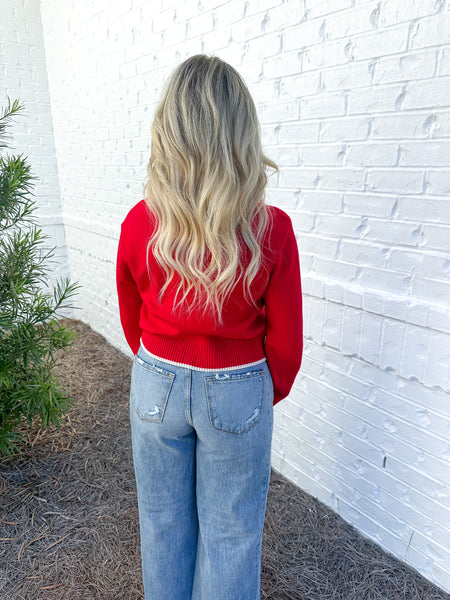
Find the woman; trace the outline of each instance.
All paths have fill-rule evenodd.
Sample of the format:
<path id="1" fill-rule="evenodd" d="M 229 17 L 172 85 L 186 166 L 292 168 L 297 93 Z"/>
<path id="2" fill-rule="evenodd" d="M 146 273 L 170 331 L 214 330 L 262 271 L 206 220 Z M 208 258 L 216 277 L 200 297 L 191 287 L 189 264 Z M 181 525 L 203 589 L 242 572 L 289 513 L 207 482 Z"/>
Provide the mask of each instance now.
<path id="1" fill-rule="evenodd" d="M 260 598 L 261 544 L 270 470 L 273 405 L 288 395 L 300 366 L 302 354 L 302 303 L 298 250 L 290 218 L 282 210 L 264 204 L 267 167 L 278 168 L 262 152 L 256 109 L 244 81 L 232 67 L 218 58 L 199 55 L 187 59 L 174 71 L 154 116 L 145 198 L 130 210 L 122 225 L 117 260 L 117 284 L 121 322 L 127 341 L 135 356 L 131 378 L 130 410 L 134 464 L 138 496 L 144 588 L 147 600 L 253 600 Z"/>

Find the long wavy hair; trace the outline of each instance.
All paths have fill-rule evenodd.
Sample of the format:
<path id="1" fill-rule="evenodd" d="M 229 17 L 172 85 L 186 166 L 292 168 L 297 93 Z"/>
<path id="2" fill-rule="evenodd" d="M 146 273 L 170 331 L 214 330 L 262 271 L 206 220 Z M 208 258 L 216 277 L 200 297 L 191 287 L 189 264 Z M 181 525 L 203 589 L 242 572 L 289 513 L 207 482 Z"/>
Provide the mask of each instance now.
<path id="1" fill-rule="evenodd" d="M 253 100 L 242 78 L 234 68 L 216 56 L 194 55 L 178 66 L 167 83 L 162 99 L 156 110 L 152 126 L 151 155 L 147 168 L 148 176 L 144 191 L 147 205 L 156 218 L 156 228 L 147 248 L 147 258 L 150 249 L 167 276 L 160 292 L 160 300 L 177 272 L 180 278 L 175 297 L 174 309 L 181 306 L 188 311 L 201 307 L 212 310 L 221 323 L 224 302 L 242 277 L 245 298 L 254 304 L 250 291 L 251 284 L 262 263 L 262 241 L 270 221 L 265 199 L 268 168 L 278 170 L 277 165 L 262 152 L 259 121 Z"/>

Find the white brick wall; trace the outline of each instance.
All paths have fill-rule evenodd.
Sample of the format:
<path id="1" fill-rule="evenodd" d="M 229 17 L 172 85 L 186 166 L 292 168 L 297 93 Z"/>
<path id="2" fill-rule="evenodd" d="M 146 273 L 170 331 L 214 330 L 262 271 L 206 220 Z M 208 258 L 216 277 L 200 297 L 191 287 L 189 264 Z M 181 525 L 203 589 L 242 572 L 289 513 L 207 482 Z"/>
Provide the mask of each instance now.
<path id="1" fill-rule="evenodd" d="M 0 106 L 2 111 L 6 109 L 8 95 L 11 101 L 18 99 L 24 110 L 16 113 L 7 129 L 9 148 L 2 151 L 2 155 L 13 155 L 24 154 L 31 167 L 32 175 L 38 178 L 34 183 L 33 191 L 39 225 L 49 237 L 43 248 L 56 248 L 49 276 L 50 281 L 69 274 L 65 235 L 62 211 L 62 203 L 55 150 L 46 65 L 39 5 L 39 0 L 1 0 L 0 5 Z M 72 310 L 65 310 L 66 316 L 72 314 Z"/>
<path id="2" fill-rule="evenodd" d="M 270 181 L 268 200 L 290 213 L 298 236 L 303 276 L 306 356 L 291 396 L 277 407 L 273 447 L 273 467 L 330 506 L 369 537 L 450 592 L 448 427 L 450 343 L 449 300 L 450 179 L 448 166 L 450 143 L 450 10 L 448 0 L 231 0 L 176 1 L 172 0 L 69 1 L 40 0 L 53 120 L 40 118 L 41 135 L 50 135 L 53 122 L 71 274 L 84 285 L 78 316 L 103 333 L 114 344 L 126 351 L 118 319 L 114 280 L 114 263 L 120 220 L 141 197 L 148 157 L 151 118 L 164 81 L 178 62 L 197 52 L 216 53 L 234 65 L 244 76 L 257 102 L 265 149 L 280 165 L 280 173 Z M 14 35 L 10 42 L 30 70 L 43 47 L 30 48 Z M 23 30 L 29 8 L 16 8 L 19 32 Z"/>

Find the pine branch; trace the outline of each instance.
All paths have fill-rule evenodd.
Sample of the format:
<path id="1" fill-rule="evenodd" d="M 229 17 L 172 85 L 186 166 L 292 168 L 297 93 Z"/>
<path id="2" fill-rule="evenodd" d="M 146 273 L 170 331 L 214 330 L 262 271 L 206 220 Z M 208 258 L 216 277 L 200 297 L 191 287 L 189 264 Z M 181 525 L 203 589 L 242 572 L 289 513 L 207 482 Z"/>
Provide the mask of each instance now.
<path id="1" fill-rule="evenodd" d="M 31 168 L 25 159 L 20 155 L 15 157 L 0 158 L 0 229 L 3 230 L 14 226 L 20 222 L 32 222 L 36 219 L 32 213 L 35 207 L 35 202 L 28 197 L 32 192 L 32 181 L 38 178 L 31 175 Z"/>
<path id="2" fill-rule="evenodd" d="M 20 106 L 18 98 L 11 103 L 11 99 L 7 96 L 8 100 L 8 104 L 6 108 L 2 110 L 2 114 L 0 117 L 0 148 L 8 147 L 8 145 L 3 141 L 6 137 L 6 127 L 8 126 L 12 116 L 17 113 L 24 110 L 24 107 Z"/>

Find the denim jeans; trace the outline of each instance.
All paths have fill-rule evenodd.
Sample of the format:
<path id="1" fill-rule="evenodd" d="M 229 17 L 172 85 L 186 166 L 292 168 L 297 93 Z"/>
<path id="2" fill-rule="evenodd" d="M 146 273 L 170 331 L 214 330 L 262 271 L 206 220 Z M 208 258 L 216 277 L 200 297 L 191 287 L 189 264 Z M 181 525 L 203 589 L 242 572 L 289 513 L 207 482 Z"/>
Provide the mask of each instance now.
<path id="1" fill-rule="evenodd" d="M 262 535 L 269 482 L 273 417 L 273 384 L 266 360 L 256 365 L 225 370 L 207 371 L 178 365 L 152 357 L 141 347 L 134 359 L 131 382 L 130 404 L 133 456 L 138 498 L 143 576 L 146 600 L 260 600 L 261 554 Z"/>

